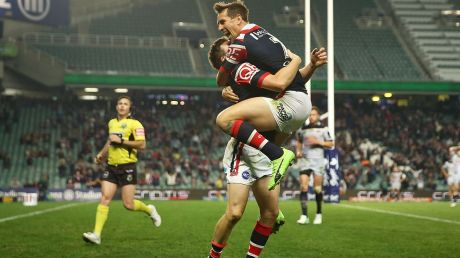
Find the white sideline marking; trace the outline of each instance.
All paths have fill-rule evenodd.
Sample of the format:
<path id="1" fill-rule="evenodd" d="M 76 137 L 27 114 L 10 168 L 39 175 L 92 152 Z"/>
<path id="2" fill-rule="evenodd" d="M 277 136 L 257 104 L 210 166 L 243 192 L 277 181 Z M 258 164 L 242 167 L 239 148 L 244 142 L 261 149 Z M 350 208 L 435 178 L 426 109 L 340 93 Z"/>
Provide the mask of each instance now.
<path id="1" fill-rule="evenodd" d="M 82 203 L 70 203 L 72 204 L 68 204 L 52 208 L 38 211 L 33 212 L 24 214 L 18 215 L 13 216 L 0 219 L 0 223 L 2 223 L 8 221 L 14 220 L 22 218 L 35 216 L 38 215 L 55 211 L 68 208 L 79 205 L 84 204 Z"/>
<path id="2" fill-rule="evenodd" d="M 342 207 L 361 210 L 368 211 L 385 214 L 389 214 L 399 216 L 414 218 L 428 220 L 437 222 L 441 222 L 460 225 L 460 221 L 456 221 L 452 220 L 438 218 L 434 217 L 424 216 L 406 213 L 392 211 L 370 208 L 359 206 L 348 205 L 344 204 L 341 204 L 337 207 Z"/>

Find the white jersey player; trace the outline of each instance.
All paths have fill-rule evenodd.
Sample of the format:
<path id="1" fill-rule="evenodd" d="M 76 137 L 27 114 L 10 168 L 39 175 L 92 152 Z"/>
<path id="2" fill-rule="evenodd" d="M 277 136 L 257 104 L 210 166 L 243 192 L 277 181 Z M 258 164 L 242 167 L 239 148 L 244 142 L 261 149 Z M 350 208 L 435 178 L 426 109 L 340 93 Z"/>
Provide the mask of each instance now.
<path id="1" fill-rule="evenodd" d="M 406 176 L 398 167 L 397 165 L 394 165 L 390 174 L 390 196 L 399 200 L 401 187 L 402 182 L 405 180 Z"/>
<path id="2" fill-rule="evenodd" d="M 443 174 L 446 179 L 448 186 L 448 191 L 450 199 L 450 206 L 455 208 L 458 197 L 458 193 L 460 181 L 460 147 L 450 147 L 449 152 L 451 160 L 446 160 L 441 169 Z"/>
<path id="3" fill-rule="evenodd" d="M 296 155 L 299 160 L 299 166 L 300 170 L 299 174 L 301 191 L 300 195 L 301 209 L 302 213 L 297 223 L 302 224 L 308 224 L 309 220 L 307 214 L 308 186 L 310 180 L 310 176 L 313 172 L 314 180 L 314 190 L 316 198 L 317 207 L 317 211 L 313 224 L 322 224 L 322 212 L 321 207 L 323 196 L 322 189 L 326 163 L 324 148 L 333 148 L 334 142 L 327 128 L 321 124 L 319 111 L 317 107 L 312 107 L 309 119 L 309 124 L 303 127 L 297 131 L 297 138 Z"/>

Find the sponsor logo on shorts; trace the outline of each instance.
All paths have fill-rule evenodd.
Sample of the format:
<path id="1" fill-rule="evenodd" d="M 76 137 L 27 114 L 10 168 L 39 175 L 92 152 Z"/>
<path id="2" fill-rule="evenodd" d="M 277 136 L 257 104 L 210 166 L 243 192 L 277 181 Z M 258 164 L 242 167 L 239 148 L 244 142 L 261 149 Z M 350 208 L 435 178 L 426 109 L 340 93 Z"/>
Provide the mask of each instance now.
<path id="1" fill-rule="evenodd" d="M 107 172 L 106 170 L 103 174 L 103 178 L 108 178 L 109 174 L 108 170 Z"/>
<path id="2" fill-rule="evenodd" d="M 292 115 L 287 113 L 285 108 L 283 104 L 279 102 L 276 104 L 276 108 L 278 112 L 278 115 L 281 121 L 285 121 L 284 122 L 292 119 Z"/>
<path id="3" fill-rule="evenodd" d="M 244 171 L 242 174 L 242 178 L 246 180 L 248 180 L 250 176 L 250 175 L 248 171 Z"/>
<path id="4" fill-rule="evenodd" d="M 130 182 L 133 180 L 133 176 L 132 175 L 128 175 L 126 179 L 129 183 Z"/>
<path id="5" fill-rule="evenodd" d="M 129 169 L 125 171 L 127 172 L 125 173 L 133 173 L 133 169 Z"/>

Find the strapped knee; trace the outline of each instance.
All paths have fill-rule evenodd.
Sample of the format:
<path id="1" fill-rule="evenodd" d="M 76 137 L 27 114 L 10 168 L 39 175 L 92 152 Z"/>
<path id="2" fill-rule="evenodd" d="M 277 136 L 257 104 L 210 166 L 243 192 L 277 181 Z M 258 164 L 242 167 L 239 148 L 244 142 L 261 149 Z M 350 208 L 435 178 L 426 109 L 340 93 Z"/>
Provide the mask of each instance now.
<path id="1" fill-rule="evenodd" d="M 317 193 L 321 193 L 322 191 L 322 187 L 320 186 L 315 186 L 314 188 L 314 192 Z"/>

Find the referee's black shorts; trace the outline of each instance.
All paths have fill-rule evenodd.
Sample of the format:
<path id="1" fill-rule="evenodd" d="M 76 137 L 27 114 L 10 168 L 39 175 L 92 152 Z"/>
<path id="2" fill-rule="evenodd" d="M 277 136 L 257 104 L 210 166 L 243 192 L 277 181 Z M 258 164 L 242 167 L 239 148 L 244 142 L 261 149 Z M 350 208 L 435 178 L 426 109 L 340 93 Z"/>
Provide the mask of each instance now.
<path id="1" fill-rule="evenodd" d="M 112 165 L 107 165 L 104 173 L 101 179 L 115 184 L 118 186 L 121 186 L 133 184 L 136 185 L 137 183 L 137 178 L 136 163 L 126 163 L 128 164 Z"/>

